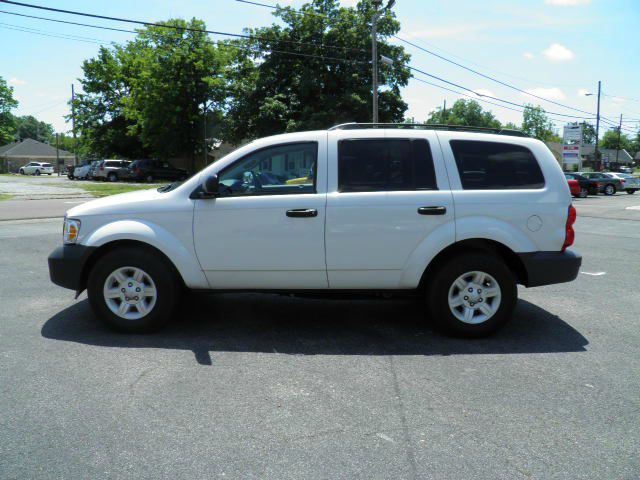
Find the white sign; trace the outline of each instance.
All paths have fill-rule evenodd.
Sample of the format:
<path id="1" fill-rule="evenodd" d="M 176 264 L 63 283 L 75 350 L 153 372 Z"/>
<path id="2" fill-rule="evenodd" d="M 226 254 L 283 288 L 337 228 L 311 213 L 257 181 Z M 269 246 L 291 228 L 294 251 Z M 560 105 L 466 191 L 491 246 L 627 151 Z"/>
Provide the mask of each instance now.
<path id="1" fill-rule="evenodd" d="M 566 125 L 563 130 L 563 139 L 562 162 L 566 165 L 579 165 L 580 169 L 581 161 L 581 152 L 582 148 L 583 129 L 582 125 Z"/>

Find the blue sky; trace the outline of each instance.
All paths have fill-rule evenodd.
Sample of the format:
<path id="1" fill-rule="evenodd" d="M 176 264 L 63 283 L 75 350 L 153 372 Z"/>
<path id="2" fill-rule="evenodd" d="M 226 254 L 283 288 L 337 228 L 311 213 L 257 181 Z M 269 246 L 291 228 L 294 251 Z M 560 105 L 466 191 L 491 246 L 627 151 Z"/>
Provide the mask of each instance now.
<path id="1" fill-rule="evenodd" d="M 456 0 L 440 1 L 418 0 L 398 0 L 393 8 L 402 24 L 400 36 L 476 70 L 527 91 L 590 112 L 595 112 L 595 97 L 583 93 L 596 91 L 598 79 L 602 81 L 602 115 L 612 120 L 624 115 L 627 128 L 635 130 L 640 126 L 640 0 Z M 71 84 L 81 76 L 82 61 L 95 55 L 99 47 L 96 43 L 52 37 L 47 35 L 74 35 L 86 40 L 122 43 L 134 35 L 59 24 L 0 13 L 0 75 L 13 86 L 20 105 L 17 114 L 31 114 L 54 125 L 58 131 L 68 131 L 71 127 L 64 121 Z M 33 0 L 33 3 L 61 8 L 150 21 L 179 17 L 204 19 L 209 29 L 240 33 L 243 28 L 267 25 L 274 21 L 270 9 L 239 3 L 233 0 L 167 0 L 103 1 L 58 0 L 54 2 Z M 516 103 L 539 103 L 551 112 L 582 115 L 577 112 L 533 98 L 466 71 L 407 45 L 413 66 L 476 91 Z M 422 120 L 446 99 L 448 107 L 460 96 L 412 79 L 402 95 L 409 105 L 407 116 Z M 0 3 L 1 10 L 130 29 L 132 25 L 69 16 Z M 521 113 L 491 105 L 484 105 L 502 121 L 521 123 Z M 303 0 L 287 0 L 279 3 L 297 6 L 303 5 Z M 343 5 L 352 5 L 356 0 L 342 0 Z M 557 127 L 565 122 L 557 117 Z"/>

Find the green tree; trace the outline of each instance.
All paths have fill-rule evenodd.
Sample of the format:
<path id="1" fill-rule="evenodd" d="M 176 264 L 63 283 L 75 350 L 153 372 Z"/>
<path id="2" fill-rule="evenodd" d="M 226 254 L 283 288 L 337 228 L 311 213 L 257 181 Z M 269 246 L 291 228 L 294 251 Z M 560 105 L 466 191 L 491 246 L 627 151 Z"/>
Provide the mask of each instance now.
<path id="1" fill-rule="evenodd" d="M 26 139 L 28 138 L 43 142 L 51 141 L 51 138 L 54 134 L 54 129 L 52 125 L 41 121 L 30 115 L 26 116 L 15 117 L 16 135 L 19 139 Z"/>
<path id="2" fill-rule="evenodd" d="M 13 87 L 8 86 L 5 80 L 0 76 L 0 146 L 10 142 L 14 139 L 15 129 L 15 120 L 10 111 L 18 106 L 18 101 L 13 98 Z"/>
<path id="3" fill-rule="evenodd" d="M 91 151 L 101 156 L 119 156 L 133 158 L 151 154 L 160 158 L 179 157 L 191 159 L 193 169 L 195 156 L 204 150 L 204 110 L 206 104 L 209 120 L 220 118 L 228 90 L 225 83 L 228 48 L 217 47 L 205 31 L 206 25 L 199 19 L 188 20 L 170 20 L 164 23 L 178 28 L 152 26 L 138 30 L 137 38 L 123 45 L 116 45 L 110 48 L 101 48 L 97 57 L 83 63 L 84 76 L 81 81 L 84 92 L 77 96 L 77 123 L 81 134 L 81 142 L 90 146 Z"/>
<path id="4" fill-rule="evenodd" d="M 623 133 L 618 137 L 618 132 L 618 128 L 613 128 L 605 132 L 600 142 L 600 147 L 604 149 L 613 149 L 611 150 L 622 149 L 629 150 L 631 146 L 631 140 L 627 135 Z M 618 144 L 618 138 L 620 139 Z"/>
<path id="5" fill-rule="evenodd" d="M 586 123 L 583 123 L 583 143 L 586 144 L 595 144 L 595 140 L 596 136 L 595 127 L 593 124 L 584 122 Z"/>
<path id="6" fill-rule="evenodd" d="M 234 89 L 227 116 L 226 139 L 236 140 L 278 133 L 329 127 L 334 124 L 351 121 L 370 122 L 372 105 L 370 51 L 371 25 L 374 9 L 372 0 L 361 0 L 354 9 L 341 7 L 338 0 L 312 0 L 297 11 L 289 7 L 277 9 L 274 14 L 283 24 L 245 31 L 254 38 L 235 42 L 236 46 L 250 49 L 246 55 L 254 62 L 254 67 L 237 73 L 233 79 Z M 379 53 L 394 60 L 393 66 L 380 65 L 379 122 L 401 122 L 407 107 L 400 94 L 400 88 L 408 83 L 410 72 L 407 65 L 409 58 L 402 47 L 388 44 L 386 40 L 399 31 L 400 25 L 391 10 L 383 10 L 378 23 Z M 340 49 L 326 49 L 324 45 L 340 46 Z M 299 55 L 283 53 L 293 51 Z"/>
<path id="7" fill-rule="evenodd" d="M 523 112 L 523 119 L 522 130 L 528 135 L 534 138 L 544 141 L 556 141 L 560 138 L 553 132 L 553 123 L 546 114 L 545 110 L 540 106 L 534 106 L 527 103 Z"/>
<path id="8" fill-rule="evenodd" d="M 455 102 L 452 107 L 443 114 L 443 110 L 440 108 L 431 113 L 426 122 L 430 124 L 441 124 L 458 125 L 493 128 L 501 128 L 501 122 L 495 118 L 492 112 L 483 110 L 481 106 L 477 101 L 460 99 Z"/>

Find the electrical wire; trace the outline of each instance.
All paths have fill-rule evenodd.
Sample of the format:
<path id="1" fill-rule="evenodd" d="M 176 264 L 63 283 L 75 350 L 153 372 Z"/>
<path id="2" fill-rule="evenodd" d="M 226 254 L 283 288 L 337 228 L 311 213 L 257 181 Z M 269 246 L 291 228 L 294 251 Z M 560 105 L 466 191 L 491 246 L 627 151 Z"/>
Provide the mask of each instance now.
<path id="1" fill-rule="evenodd" d="M 211 34 L 216 35 L 248 39 L 261 42 L 270 43 L 270 40 L 246 34 L 241 34 L 212 30 L 200 29 L 186 26 L 184 27 L 162 23 L 144 21 L 119 17 L 114 17 L 76 11 L 61 9 L 39 5 L 30 4 L 11 0 L 0 0 L 0 3 L 4 3 L 13 5 L 66 14 L 100 19 L 141 25 L 146 26 L 152 26 L 171 29 Z M 291 40 L 278 39 L 277 42 L 300 45 L 310 46 L 316 48 L 326 48 L 347 51 L 356 51 L 362 53 L 368 53 L 363 49 L 359 49 L 334 45 L 319 45 L 314 43 Z"/>

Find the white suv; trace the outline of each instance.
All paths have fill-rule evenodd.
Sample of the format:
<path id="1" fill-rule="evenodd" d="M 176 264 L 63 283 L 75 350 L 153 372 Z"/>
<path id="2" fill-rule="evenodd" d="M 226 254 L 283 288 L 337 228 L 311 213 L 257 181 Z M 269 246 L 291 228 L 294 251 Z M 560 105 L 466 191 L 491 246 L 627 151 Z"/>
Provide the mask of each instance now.
<path id="1" fill-rule="evenodd" d="M 44 174 L 53 175 L 54 171 L 53 165 L 49 163 L 35 162 L 31 162 L 19 168 L 19 173 L 23 175 L 38 175 Z"/>
<path id="2" fill-rule="evenodd" d="M 491 333 L 510 317 L 517 299 L 517 283 L 530 287 L 575 280 L 582 258 L 566 248 L 573 243 L 575 214 L 567 182 L 555 158 L 543 143 L 514 132 L 449 127 L 437 129 L 422 126 L 346 124 L 324 131 L 293 133 L 263 138 L 236 150 L 183 183 L 95 200 L 68 210 L 64 223 L 64 244 L 48 257 L 52 282 L 80 292 L 86 288 L 94 313 L 117 329 L 132 332 L 155 330 L 172 318 L 182 290 L 230 291 L 414 293 L 424 299 L 434 323 L 452 333 L 475 336 Z"/>

